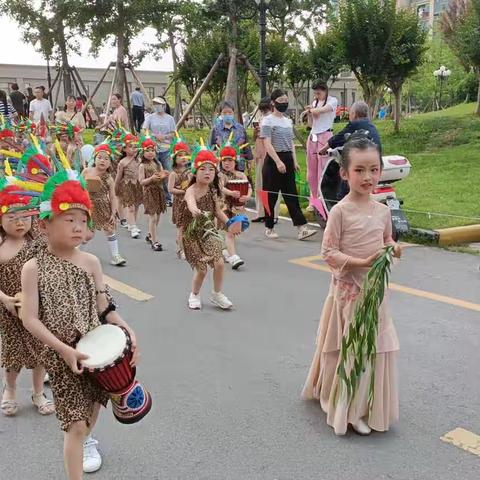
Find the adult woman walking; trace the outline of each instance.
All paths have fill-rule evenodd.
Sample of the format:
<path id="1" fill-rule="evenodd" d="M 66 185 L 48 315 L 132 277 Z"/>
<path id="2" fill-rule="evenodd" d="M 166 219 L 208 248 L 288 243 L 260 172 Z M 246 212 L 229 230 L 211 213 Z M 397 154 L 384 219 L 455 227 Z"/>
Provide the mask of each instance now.
<path id="1" fill-rule="evenodd" d="M 271 98 L 273 105 L 273 113 L 264 118 L 259 135 L 263 140 L 265 149 L 267 154 L 263 165 L 263 190 L 268 192 L 269 212 L 265 212 L 266 237 L 272 239 L 278 238 L 278 234 L 274 230 L 274 208 L 278 198 L 278 193 L 281 192 L 294 225 L 298 228 L 298 239 L 303 240 L 317 233 L 317 230 L 308 228 L 307 223 L 299 204 L 295 178 L 295 172 L 299 170 L 295 154 L 293 125 L 291 120 L 284 115 L 288 108 L 288 96 L 282 89 L 272 91 Z"/>
<path id="2" fill-rule="evenodd" d="M 64 109 L 56 112 L 55 116 L 55 120 L 60 123 L 66 123 L 70 122 L 73 126 L 78 127 L 79 131 L 77 135 L 79 140 L 83 145 L 82 133 L 86 127 L 85 120 L 81 112 L 77 110 L 76 103 L 76 98 L 72 95 L 67 95 L 66 101 Z"/>
<path id="3" fill-rule="evenodd" d="M 309 185 L 311 194 L 311 198 L 316 199 L 319 193 L 319 183 L 324 169 L 328 159 L 328 155 L 320 153 L 324 146 L 328 144 L 328 140 L 332 135 L 332 128 L 335 118 L 338 101 L 335 97 L 329 96 L 328 86 L 323 82 L 318 80 L 313 83 L 312 88 L 314 92 L 314 100 L 312 104 L 306 108 L 311 129 L 307 144 L 307 178 Z M 309 205 L 308 210 L 313 211 L 313 206 Z"/>
<path id="4" fill-rule="evenodd" d="M 117 123 L 122 123 L 121 124 L 125 129 L 130 130 L 128 112 L 122 104 L 122 96 L 117 93 L 112 95 L 110 101 L 110 105 L 112 109 L 112 113 L 108 115 L 104 124 L 96 128 L 98 130 L 103 130 L 106 128 L 113 130 Z"/>

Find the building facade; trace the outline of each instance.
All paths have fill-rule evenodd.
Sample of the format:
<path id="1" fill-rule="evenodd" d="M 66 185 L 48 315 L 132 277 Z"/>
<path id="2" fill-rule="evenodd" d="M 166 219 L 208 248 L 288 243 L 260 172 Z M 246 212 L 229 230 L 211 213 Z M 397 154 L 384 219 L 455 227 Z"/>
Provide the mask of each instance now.
<path id="1" fill-rule="evenodd" d="M 418 15 L 421 20 L 427 28 L 432 28 L 438 19 L 441 14 L 448 6 L 450 0 L 397 0 L 397 6 L 404 8 L 415 8 Z"/>
<path id="2" fill-rule="evenodd" d="M 48 91 L 47 70 L 46 66 L 34 65 L 0 64 L 0 89 L 10 92 L 12 83 L 17 83 L 21 91 L 25 92 L 29 87 L 34 88 L 42 84 Z M 168 85 L 171 72 L 163 71 L 137 70 L 136 72 L 149 96 L 151 98 L 158 95 L 163 95 Z M 77 68 L 79 74 L 86 88 L 88 95 L 92 93 L 105 70 L 100 68 Z M 115 69 L 111 68 L 104 79 L 96 94 L 93 102 L 95 106 L 100 107 L 107 102 Z M 62 84 L 57 82 L 52 91 L 52 102 L 58 106 L 63 106 L 65 98 Z M 130 71 L 127 70 L 127 80 L 130 92 L 138 85 L 137 84 Z M 51 68 L 51 81 L 53 82 L 57 73 L 56 68 Z M 73 81 L 72 84 L 76 96 L 84 92 L 78 92 Z"/>

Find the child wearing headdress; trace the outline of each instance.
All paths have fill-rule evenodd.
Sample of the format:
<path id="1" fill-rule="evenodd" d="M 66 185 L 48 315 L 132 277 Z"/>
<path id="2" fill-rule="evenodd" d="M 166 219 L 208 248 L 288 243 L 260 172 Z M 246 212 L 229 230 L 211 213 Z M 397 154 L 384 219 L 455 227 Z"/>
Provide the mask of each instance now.
<path id="1" fill-rule="evenodd" d="M 172 222 L 177 228 L 176 242 L 177 244 L 177 256 L 181 259 L 185 259 L 182 243 L 182 228 L 178 226 L 179 220 L 179 213 L 180 205 L 184 200 L 186 189 L 188 188 L 191 176 L 191 170 L 187 167 L 190 160 L 190 149 L 187 143 L 179 137 L 177 133 L 170 147 L 170 154 L 173 160 L 173 167 L 168 180 L 168 191 L 173 195 L 172 216 Z"/>
<path id="2" fill-rule="evenodd" d="M 141 156 L 141 162 L 139 168 L 139 181 L 143 188 L 143 195 L 144 213 L 149 216 L 148 227 L 148 232 L 146 240 L 154 251 L 163 251 L 163 247 L 158 241 L 158 228 L 161 214 L 166 211 L 166 200 L 163 185 L 164 179 L 168 177 L 169 173 L 163 169 L 163 167 L 155 161 L 157 152 L 157 145 L 154 139 L 147 133 L 140 138 Z"/>
<path id="3" fill-rule="evenodd" d="M 122 266 L 126 264 L 126 260 L 120 255 L 118 240 L 116 232 L 117 200 L 114 189 L 114 181 L 110 173 L 111 163 L 111 159 L 114 154 L 113 148 L 107 141 L 95 147 L 94 156 L 94 163 L 92 167 L 88 167 L 82 171 L 82 175 L 87 181 L 88 188 L 92 204 L 92 216 L 93 228 L 96 230 L 103 230 L 106 235 L 111 255 L 111 259 L 110 263 L 115 266 Z"/>
<path id="4" fill-rule="evenodd" d="M 96 422 L 101 404 L 106 405 L 109 396 L 88 376 L 82 374 L 81 362 L 88 357 L 75 349 L 76 342 L 87 333 L 100 325 L 100 321 L 121 326 L 129 332 L 134 352 L 133 365 L 137 361 L 136 336 L 117 313 L 107 293 L 100 262 L 96 257 L 77 248 L 85 240 L 92 217 L 92 205 L 86 187 L 85 180 L 75 171 L 68 168 L 57 173 L 47 181 L 40 198 L 40 209 L 41 227 L 48 240 L 48 247 L 39 251 L 36 256 L 25 264 L 22 271 L 22 290 L 24 298 L 22 305 L 22 318 L 25 328 L 38 338 L 42 346 L 39 357 L 49 373 L 51 387 L 61 428 L 64 432 L 64 458 L 66 475 L 69 480 L 82 479 L 84 448 L 92 449 L 92 442 L 84 442 Z"/>

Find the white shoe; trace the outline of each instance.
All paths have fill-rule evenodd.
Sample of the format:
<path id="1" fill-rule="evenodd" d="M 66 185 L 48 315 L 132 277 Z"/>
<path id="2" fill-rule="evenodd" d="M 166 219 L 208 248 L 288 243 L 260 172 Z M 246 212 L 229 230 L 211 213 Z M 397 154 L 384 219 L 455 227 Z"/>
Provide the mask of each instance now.
<path id="1" fill-rule="evenodd" d="M 227 260 L 230 265 L 231 265 L 233 270 L 238 270 L 239 267 L 243 265 L 244 265 L 245 262 L 237 255 L 233 255 Z"/>
<path id="2" fill-rule="evenodd" d="M 298 240 L 304 240 L 318 233 L 318 231 L 314 229 L 311 229 L 305 226 L 303 226 L 299 229 L 298 236 Z"/>
<path id="3" fill-rule="evenodd" d="M 210 299 L 211 303 L 221 308 L 226 310 L 234 308 L 233 307 L 233 305 L 231 301 L 221 292 L 212 292 L 212 295 Z"/>
<path id="4" fill-rule="evenodd" d="M 102 459 L 97 449 L 98 441 L 91 436 L 89 436 L 86 440 L 83 445 L 83 469 L 84 473 L 92 473 L 98 471 L 101 467 L 102 463 Z"/>
<path id="5" fill-rule="evenodd" d="M 278 239 L 279 237 L 277 233 L 272 229 L 266 229 L 265 232 L 265 236 L 270 239 Z"/>
<path id="6" fill-rule="evenodd" d="M 130 230 L 131 238 L 136 239 L 138 239 L 140 236 L 140 232 L 136 227 L 132 227 Z"/>
<path id="7" fill-rule="evenodd" d="M 111 265 L 116 266 L 122 266 L 126 264 L 126 260 L 120 255 L 118 254 L 113 256 L 110 262 Z"/>
<path id="8" fill-rule="evenodd" d="M 371 431 L 371 429 L 368 425 L 363 419 L 359 419 L 355 424 L 353 423 L 351 424 L 356 433 L 360 435 L 365 436 L 370 435 Z"/>
<path id="9" fill-rule="evenodd" d="M 315 208 L 311 205 L 309 205 L 306 209 L 307 212 L 314 212 L 315 210 Z"/>
<path id="10" fill-rule="evenodd" d="M 48 373 L 46 373 L 44 379 L 44 384 L 50 383 L 50 378 Z"/>
<path id="11" fill-rule="evenodd" d="M 188 300 L 188 304 L 190 309 L 195 310 L 200 310 L 202 307 L 200 295 L 196 295 L 192 293 L 191 293 Z"/>

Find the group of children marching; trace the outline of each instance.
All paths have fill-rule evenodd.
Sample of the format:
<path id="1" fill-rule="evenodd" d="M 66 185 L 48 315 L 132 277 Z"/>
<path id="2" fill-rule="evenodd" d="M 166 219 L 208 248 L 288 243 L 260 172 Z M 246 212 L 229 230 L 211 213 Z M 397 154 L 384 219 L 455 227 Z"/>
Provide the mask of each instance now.
<path id="1" fill-rule="evenodd" d="M 155 252 L 163 250 L 158 237 L 160 215 L 166 212 L 165 182 L 173 195 L 172 220 L 177 229 L 177 255 L 187 261 L 194 271 L 188 303 L 190 309 L 202 308 L 200 292 L 209 267 L 213 270 L 213 287 L 210 302 L 223 309 L 232 309 L 232 303 L 222 291 L 225 260 L 236 270 L 244 263 L 235 250 L 235 237 L 248 227 L 248 219 L 241 213 L 253 190 L 236 190 L 232 185 L 248 182 L 244 174 L 235 170 L 238 147 L 230 139 L 216 153 L 201 142 L 192 149 L 178 136 L 172 143 L 173 171 L 167 173 L 157 162 L 157 142 L 146 133 L 139 138 L 121 129 L 95 148 L 91 161 L 87 164 L 68 153 L 69 125 L 58 127 L 53 151 L 24 128 L 19 136 L 6 124 L 0 126 L 0 153 L 5 159 L 5 174 L 0 183 L 0 304 L 1 364 L 5 371 L 1 405 L 3 416 L 15 416 L 19 406 L 16 397 L 16 379 L 22 367 L 32 369 L 33 394 L 32 403 L 42 416 L 56 412 L 64 433 L 64 458 L 68 479 L 82 479 L 85 442 L 96 421 L 100 407 L 109 400 L 104 391 L 80 372 L 83 356 L 74 349 L 79 339 L 102 321 L 125 327 L 132 339 L 135 363 L 138 352 L 134 333 L 116 311 L 103 280 L 99 259 L 81 249 L 97 230 L 102 230 L 107 238 L 113 265 L 125 265 L 126 261 L 119 253 L 116 225 L 124 217 L 132 238 L 139 239 L 138 215 L 141 204 L 148 218 L 147 241 Z M 395 354 L 399 343 L 390 318 L 382 309 L 376 371 L 379 379 L 372 410 L 366 407 L 366 390 L 352 402 L 335 401 L 333 392 L 338 382 L 336 371 L 342 334 L 353 313 L 353 301 L 359 294 L 366 269 L 374 263 L 384 245 L 392 244 L 388 209 L 370 200 L 370 193 L 378 181 L 381 164 L 378 150 L 372 143 L 364 143 L 345 149 L 342 173 L 351 186 L 351 193 L 334 208 L 324 238 L 324 255 L 334 274 L 331 290 L 321 321 L 316 351 L 303 393 L 304 398 L 317 398 L 328 415 L 328 422 L 338 434 L 344 434 L 349 423 L 361 434 L 368 434 L 371 429 L 386 430 L 398 414 L 395 374 Z M 49 375 L 55 405 L 42 392 L 45 368 Z M 335 338 L 329 338 L 334 326 Z"/>

